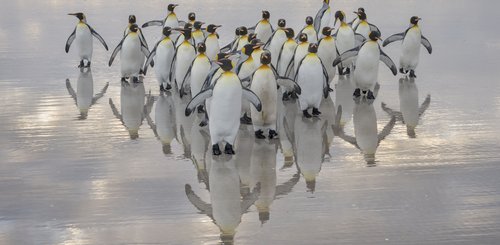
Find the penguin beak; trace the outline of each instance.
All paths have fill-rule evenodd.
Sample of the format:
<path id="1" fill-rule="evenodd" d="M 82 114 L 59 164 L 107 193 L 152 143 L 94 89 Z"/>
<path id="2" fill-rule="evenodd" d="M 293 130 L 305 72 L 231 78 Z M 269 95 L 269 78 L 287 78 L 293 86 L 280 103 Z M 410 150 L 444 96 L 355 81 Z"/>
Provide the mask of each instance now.
<path id="1" fill-rule="evenodd" d="M 381 41 L 382 43 L 383 41 L 384 40 L 380 37 L 376 38 Z"/>
<path id="2" fill-rule="evenodd" d="M 242 52 L 240 51 L 233 51 L 235 52 L 228 53 L 226 56 L 227 59 L 231 59 L 240 57 Z"/>
<path id="3" fill-rule="evenodd" d="M 334 25 L 335 27 L 338 19 L 339 18 L 335 18 Z"/>
<path id="4" fill-rule="evenodd" d="M 215 25 L 214 28 L 216 29 L 222 27 L 222 25 Z"/>
<path id="5" fill-rule="evenodd" d="M 222 62 L 218 61 L 216 61 L 216 64 L 219 64 L 217 65 L 222 66 L 224 64 Z"/>

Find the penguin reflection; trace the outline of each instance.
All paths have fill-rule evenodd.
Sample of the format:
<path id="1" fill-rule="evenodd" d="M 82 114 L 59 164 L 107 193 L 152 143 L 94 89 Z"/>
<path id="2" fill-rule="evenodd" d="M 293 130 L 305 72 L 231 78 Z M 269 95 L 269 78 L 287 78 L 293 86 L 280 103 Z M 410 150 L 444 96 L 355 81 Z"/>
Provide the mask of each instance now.
<path id="1" fill-rule="evenodd" d="M 352 144 L 361 151 L 367 164 L 375 164 L 375 153 L 380 143 L 391 131 L 394 126 L 396 121 L 395 117 L 391 117 L 390 120 L 380 133 L 378 133 L 377 126 L 377 119 L 373 104 L 374 99 L 369 99 L 365 96 L 362 96 L 355 99 L 355 105 L 353 113 L 354 137 L 345 134 L 344 129 L 338 126 L 334 126 L 334 131 L 342 139 Z M 375 97 L 378 91 L 378 85 L 374 91 Z M 341 113 L 342 109 L 340 106 L 337 113 Z M 339 122 L 334 125 L 340 125 L 340 122 Z M 340 120 L 338 116 L 336 120 Z"/>
<path id="2" fill-rule="evenodd" d="M 150 112 L 154 99 L 149 95 L 146 104 L 144 103 L 145 97 L 145 90 L 143 82 L 130 84 L 127 82 L 122 82 L 120 99 L 121 103 L 121 115 L 110 97 L 109 103 L 115 117 L 119 119 L 128 131 L 131 139 L 137 139 L 139 136 L 138 132 L 144 118 L 146 114 Z"/>
<path id="3" fill-rule="evenodd" d="M 109 83 L 108 83 L 102 88 L 100 92 L 95 95 L 93 93 L 93 80 L 92 73 L 90 68 L 81 68 L 80 71 L 77 82 L 77 88 L 76 93 L 73 88 L 68 78 L 66 81 L 66 87 L 69 93 L 73 98 L 78 109 L 80 113 L 79 119 L 83 120 L 87 119 L 88 113 L 92 105 L 94 105 L 99 99 L 103 97 L 107 90 Z"/>
<path id="4" fill-rule="evenodd" d="M 174 101 L 170 92 L 161 93 L 157 98 L 155 110 L 155 118 L 154 123 L 148 112 L 146 114 L 146 118 L 149 125 L 155 135 L 162 145 L 162 150 L 164 154 L 171 154 L 171 143 L 173 139 L 177 137 L 176 132 L 175 109 Z"/>
<path id="5" fill-rule="evenodd" d="M 263 225 L 270 217 L 270 208 L 273 202 L 277 197 L 287 195 L 298 182 L 301 175 L 296 174 L 288 181 L 276 187 L 277 178 L 276 173 L 276 164 L 277 142 L 274 140 L 270 142 L 258 138 L 253 145 L 250 170 L 252 178 L 252 186 L 255 187 L 260 183 L 260 193 L 255 203 L 255 205 L 259 213 L 259 219 Z"/>
<path id="6" fill-rule="evenodd" d="M 340 127 L 342 128 L 348 123 L 349 123 L 352 118 L 353 111 L 354 107 L 354 101 L 352 98 L 352 92 L 354 91 L 354 87 L 351 80 L 351 75 L 346 76 L 338 76 L 338 82 L 335 87 L 335 104 L 342 107 L 342 111 L 340 119 Z"/>
<path id="7" fill-rule="evenodd" d="M 195 116 L 194 113 L 189 116 L 185 116 L 184 110 L 191 99 L 191 96 L 183 96 L 181 99 L 179 95 L 175 90 L 173 98 L 175 105 L 176 110 L 175 117 L 177 129 L 177 134 L 179 143 L 183 146 L 184 152 L 184 158 L 191 158 L 191 130 L 193 125 L 193 121 Z"/>
<path id="8" fill-rule="evenodd" d="M 190 138 L 192 139 L 191 144 L 191 154 L 190 158 L 197 170 L 198 176 L 198 181 L 205 184 L 208 190 L 209 189 L 208 174 L 208 168 L 210 164 L 210 154 L 207 150 L 211 149 L 210 136 L 207 127 L 201 127 L 200 122 L 202 121 L 202 117 L 196 116 L 195 115 L 192 125 Z"/>
<path id="9" fill-rule="evenodd" d="M 415 78 L 404 77 L 399 80 L 399 88 L 400 112 L 395 111 L 387 107 L 385 103 L 382 103 L 382 109 L 390 115 L 395 117 L 399 120 L 406 124 L 407 130 L 407 135 L 411 138 L 416 138 L 415 128 L 418 124 L 420 118 L 428 107 L 429 107 L 431 99 L 429 94 L 419 108 L 418 95 L 418 90 L 417 86 L 415 82 Z"/>
<path id="10" fill-rule="evenodd" d="M 236 231 L 241 221 L 242 216 L 253 204 L 257 199 L 259 186 L 255 187 L 252 192 L 242 197 L 240 195 L 240 180 L 234 159 L 234 157 L 221 156 L 212 159 L 213 163 L 209 171 L 210 199 L 210 203 L 206 203 L 194 192 L 189 184 L 185 184 L 185 191 L 189 200 L 201 213 L 205 214 L 212 219 L 215 224 L 219 227 L 222 244 L 233 244 Z"/>

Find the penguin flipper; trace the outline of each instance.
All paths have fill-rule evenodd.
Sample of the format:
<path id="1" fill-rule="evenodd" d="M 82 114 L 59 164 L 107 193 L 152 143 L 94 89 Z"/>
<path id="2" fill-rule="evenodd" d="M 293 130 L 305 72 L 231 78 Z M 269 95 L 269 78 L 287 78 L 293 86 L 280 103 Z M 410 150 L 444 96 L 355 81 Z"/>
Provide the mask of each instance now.
<path id="1" fill-rule="evenodd" d="M 73 32 L 72 32 L 68 38 L 66 43 L 65 48 L 66 53 L 68 53 L 71 45 L 74 40 L 76 37 L 76 26 Z"/>
<path id="2" fill-rule="evenodd" d="M 341 54 L 337 56 L 338 57 L 334 60 L 332 65 L 335 66 L 344 61 L 347 59 L 357 56 L 359 51 L 361 47 L 361 45 L 350 50 L 348 50 Z M 338 50 L 337 51 L 338 53 Z"/>
<path id="3" fill-rule="evenodd" d="M 224 53 L 231 51 L 232 48 L 236 40 L 236 39 L 226 45 L 219 50 Z"/>
<path id="4" fill-rule="evenodd" d="M 185 192 L 188 199 L 198 210 L 204 214 L 205 214 L 211 218 L 212 218 L 212 206 L 209 204 L 203 201 L 200 197 L 196 195 L 189 184 L 186 184 L 185 187 Z"/>
<path id="5" fill-rule="evenodd" d="M 405 36 L 405 33 L 399 33 L 392 35 L 385 39 L 382 45 L 384 47 L 391 43 L 396 41 L 403 40 Z"/>
<path id="6" fill-rule="evenodd" d="M 359 17 L 355 17 L 351 22 L 348 22 L 348 25 L 352 27 L 352 26 L 354 23 L 358 18 Z M 357 27 L 357 26 L 360 24 L 356 25 L 356 29 Z M 354 27 L 353 29 L 355 29 Z"/>
<path id="7" fill-rule="evenodd" d="M 252 103 L 259 113 L 262 109 L 262 105 L 260 100 L 258 96 L 252 91 L 246 88 L 241 88 L 243 89 L 243 93 L 242 94 L 245 99 Z"/>
<path id="8" fill-rule="evenodd" d="M 115 117 L 120 120 L 122 124 L 124 124 L 122 116 L 119 112 L 112 100 L 113 99 L 109 98 L 109 104 Z"/>
<path id="9" fill-rule="evenodd" d="M 164 22 L 161 20 L 151 20 L 153 21 L 149 21 L 145 23 L 141 26 L 143 28 L 151 26 L 163 26 Z"/>
<path id="10" fill-rule="evenodd" d="M 281 86 L 285 87 L 287 90 L 288 91 L 293 91 L 297 94 L 300 95 L 301 93 L 301 88 L 296 82 L 289 78 L 285 77 L 278 77 L 277 80 L 276 79 L 278 85 Z"/>
<path id="11" fill-rule="evenodd" d="M 149 49 L 147 42 L 143 34 L 141 29 L 138 30 L 138 31 L 140 35 L 139 35 L 141 43 L 143 43 L 146 47 L 147 48 Z"/>
<path id="12" fill-rule="evenodd" d="M 73 99 L 76 105 L 77 101 L 77 95 L 73 88 L 72 87 L 69 79 L 66 79 L 66 87 L 68 91 L 68 92 Z"/>
<path id="13" fill-rule="evenodd" d="M 392 60 L 391 60 L 389 56 L 382 51 L 382 49 L 380 49 L 380 60 L 392 71 L 393 75 L 397 75 L 397 70 L 396 66 Z"/>
<path id="14" fill-rule="evenodd" d="M 315 29 L 317 33 L 321 33 L 320 26 L 321 28 L 321 20 L 324 15 L 324 13 L 328 10 L 329 6 L 328 4 L 324 2 L 322 7 L 321 8 L 317 13 L 315 17 L 313 22 L 314 24 L 314 29 Z"/>
<path id="15" fill-rule="evenodd" d="M 284 196 L 291 192 L 294 186 L 298 183 L 300 178 L 300 174 L 298 173 L 297 173 L 293 175 L 293 177 L 286 182 L 282 184 L 277 186 L 276 188 L 275 197 Z"/>
<path id="16" fill-rule="evenodd" d="M 148 57 L 150 54 L 150 53 L 146 45 L 141 41 L 141 49 L 142 53 L 146 56 L 144 57 Z M 154 64 L 152 60 L 151 62 L 151 66 L 154 66 Z"/>
<path id="17" fill-rule="evenodd" d="M 432 52 L 432 47 L 430 43 L 427 38 L 422 35 L 421 38 L 421 43 L 427 50 L 430 55 Z"/>
<path id="18" fill-rule="evenodd" d="M 369 23 L 370 30 L 371 32 L 376 31 L 380 33 L 381 36 L 382 34 L 379 28 L 373 24 Z"/>
<path id="19" fill-rule="evenodd" d="M 121 49 L 124 41 L 125 39 L 128 35 L 127 33 L 127 36 L 123 37 L 123 38 L 120 42 L 116 47 L 113 52 L 110 58 L 108 65 L 111 66 L 116 56 Z"/>
<path id="20" fill-rule="evenodd" d="M 386 103 L 382 102 L 381 105 L 382 110 L 386 112 L 389 116 L 394 117 L 395 117 L 399 120 L 403 120 L 402 115 L 402 113 L 400 112 L 395 111 L 392 109 L 388 107 L 387 107 Z"/>
<path id="21" fill-rule="evenodd" d="M 98 93 L 93 97 L 91 105 L 94 105 L 98 100 L 104 96 L 109 86 L 109 82 L 106 83 L 106 84 L 99 93 Z"/>
<path id="22" fill-rule="evenodd" d="M 388 136 L 391 132 L 396 122 L 396 117 L 394 116 L 392 116 L 390 120 L 380 133 L 379 135 L 378 133 L 378 144 Z"/>
<path id="23" fill-rule="evenodd" d="M 322 61 L 320 59 L 321 67 L 322 65 L 323 75 L 323 97 L 326 99 L 328 96 L 330 91 L 329 80 L 330 80 L 328 74 L 328 73 Z"/>
<path id="24" fill-rule="evenodd" d="M 431 101 L 431 96 L 432 95 L 428 94 L 425 100 L 422 104 L 419 109 L 419 117 L 424 113 L 429 106 Z"/>
<path id="25" fill-rule="evenodd" d="M 354 146 L 358 149 L 360 149 L 357 143 L 356 138 L 352 136 L 346 135 L 344 131 L 341 128 L 341 130 L 337 132 L 339 133 L 336 135 L 348 143 L 352 144 Z"/>
<path id="26" fill-rule="evenodd" d="M 363 44 L 366 40 L 366 38 L 362 35 L 358 33 L 355 33 L 355 40 L 356 46 L 359 46 Z"/>
<path id="27" fill-rule="evenodd" d="M 88 26 L 90 30 L 92 35 L 95 37 L 102 43 L 106 50 L 108 50 L 108 47 L 105 41 L 91 26 L 87 24 L 87 26 Z"/>
<path id="28" fill-rule="evenodd" d="M 188 94 L 184 91 L 185 89 L 185 87 L 186 81 L 191 79 L 191 74 L 192 68 L 194 61 L 194 59 L 191 65 L 186 73 L 186 75 L 185 75 L 181 84 L 181 88 L 179 89 L 180 93 L 179 93 L 181 98 L 184 96 L 182 95 L 186 95 Z"/>
<path id="29" fill-rule="evenodd" d="M 143 70 L 144 75 L 146 75 L 147 71 L 147 67 L 148 68 L 150 63 L 152 63 L 154 56 L 155 58 L 157 48 L 158 46 L 161 42 L 161 41 L 162 40 L 158 41 L 156 45 L 155 45 L 153 49 L 147 57 L 146 61 L 144 65 Z"/>
<path id="30" fill-rule="evenodd" d="M 185 115 L 188 116 L 195 110 L 198 105 L 202 103 L 208 98 L 212 96 L 213 92 L 213 87 L 211 87 L 207 89 L 203 91 L 202 91 L 192 98 L 191 100 L 186 107 L 185 111 Z"/>

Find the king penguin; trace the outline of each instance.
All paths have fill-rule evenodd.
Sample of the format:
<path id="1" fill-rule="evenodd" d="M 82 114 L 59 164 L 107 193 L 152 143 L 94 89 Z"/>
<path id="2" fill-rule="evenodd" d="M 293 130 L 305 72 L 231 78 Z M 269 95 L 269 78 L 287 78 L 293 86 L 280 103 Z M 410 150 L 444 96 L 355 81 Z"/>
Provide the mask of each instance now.
<path id="1" fill-rule="evenodd" d="M 373 31 L 377 31 L 377 32 L 381 33 L 378 27 L 372 24 L 367 21 L 367 17 L 365 12 L 361 12 L 359 11 L 353 13 L 357 14 L 359 20 L 358 22 L 353 28 L 355 32 L 361 35 L 366 39 L 370 38 L 369 37 L 369 33 Z"/>
<path id="2" fill-rule="evenodd" d="M 231 59 L 223 59 L 217 62 L 221 67 L 224 72 L 209 88 L 196 95 L 188 104 L 185 111 L 185 115 L 189 116 L 196 107 L 207 99 L 211 97 L 210 106 L 211 107 L 209 128 L 212 147 L 213 155 L 219 155 L 223 152 L 220 151 L 219 144 L 225 142 L 226 144 L 224 150 L 225 154 L 234 155 L 235 153 L 233 147 L 240 125 L 241 103 L 243 97 L 249 100 L 257 109 L 257 111 L 261 111 L 262 107 L 260 100 L 252 91 L 241 87 L 241 82 L 237 75 L 231 71 L 233 67 Z"/>
<path id="3" fill-rule="evenodd" d="M 264 10 L 263 12 L 262 10 L 262 18 L 256 25 L 254 29 L 255 29 L 256 38 L 260 39 L 263 43 L 267 43 L 275 30 L 273 28 L 269 21 L 270 17 L 270 15 L 269 11 Z"/>
<path id="4" fill-rule="evenodd" d="M 90 67 L 92 57 L 93 47 L 93 41 L 92 36 L 96 37 L 103 45 L 107 51 L 108 47 L 104 40 L 91 26 L 87 24 L 86 17 L 83 13 L 71 13 L 67 15 L 72 15 L 78 17 L 79 21 L 74 30 L 70 35 L 67 40 L 65 47 L 66 54 L 68 53 L 71 45 L 75 40 L 78 47 L 78 54 L 80 58 L 80 63 L 78 67 Z M 83 64 L 85 59 L 87 61 L 87 65 Z"/>
<path id="5" fill-rule="evenodd" d="M 202 26 L 206 23 L 199 21 L 195 21 L 195 22 L 193 25 L 194 30 L 192 33 L 192 37 L 194 41 L 194 46 L 197 47 L 199 43 L 200 43 L 204 42 L 205 38 L 205 36 Z"/>
<path id="6" fill-rule="evenodd" d="M 128 22 L 128 24 L 124 31 L 124 35 L 122 36 L 126 36 L 130 31 L 130 26 L 134 24 L 136 24 L 136 16 L 134 15 L 129 15 Z M 138 32 L 139 33 L 141 40 L 145 45 L 148 49 L 149 49 L 148 45 L 144 36 L 143 35 L 142 31 L 139 27 Z"/>
<path id="7" fill-rule="evenodd" d="M 308 38 L 307 34 L 303 33 L 298 37 L 299 42 L 298 45 L 294 53 L 294 67 L 295 69 L 294 74 L 296 75 L 298 68 L 299 64 L 304 57 L 308 54 L 309 45 Z"/>
<path id="8" fill-rule="evenodd" d="M 349 50 L 353 49 L 355 46 L 355 34 L 352 28 L 345 21 L 346 16 L 343 11 L 337 11 L 335 14 L 335 20 L 334 24 L 335 26 L 338 19 L 340 22 L 340 26 L 337 30 L 337 33 L 334 35 L 336 39 L 336 44 L 337 54 L 340 55 Z M 338 67 L 339 75 L 345 75 L 350 73 L 350 69 L 352 66 L 353 59 L 349 59 L 343 61 Z"/>
<path id="9" fill-rule="evenodd" d="M 381 61 L 388 66 L 395 76 L 397 73 L 396 67 L 392 60 L 382 51 L 377 41 L 380 40 L 380 34 L 376 31 L 369 34 L 369 40 L 365 42 L 360 46 L 345 52 L 334 60 L 333 65 L 334 66 L 345 60 L 356 57 L 356 67 L 353 78 L 356 85 L 356 89 L 353 95 L 357 97 L 361 96 L 361 91 L 369 99 L 375 99 L 373 92 L 373 90 L 378 79 L 379 61 Z"/>
<path id="10" fill-rule="evenodd" d="M 329 26 L 330 27 L 331 27 L 332 15 L 330 5 L 330 0 L 323 0 L 323 4 L 321 8 L 318 11 L 315 17 L 314 22 L 314 26 L 315 30 L 318 35 L 318 38 L 322 38 L 321 30 L 325 27 Z"/>
<path id="11" fill-rule="evenodd" d="M 327 99 L 329 91 L 328 81 L 329 81 L 327 72 L 321 60 L 317 55 L 318 45 L 314 43 L 310 43 L 308 50 L 309 53 L 300 61 L 297 70 L 297 72 L 294 79 L 302 89 L 302 93 L 299 97 L 299 105 L 300 109 L 303 113 L 303 116 L 307 118 L 312 118 L 311 114 L 309 114 L 308 109 L 312 107 L 313 108 L 312 112 L 313 116 L 318 116 L 322 113 L 318 110 L 322 100 L 322 96 Z"/>
<path id="12" fill-rule="evenodd" d="M 211 62 L 206 53 L 206 47 L 205 43 L 199 43 L 197 47 L 198 54 L 194 60 L 189 72 L 191 79 L 191 95 L 195 95 L 201 92 L 202 87 L 204 82 L 210 71 L 211 67 Z M 198 107 L 198 112 L 203 112 L 202 107 Z"/>
<path id="13" fill-rule="evenodd" d="M 307 16 L 305 22 L 306 24 L 304 28 L 300 31 L 298 35 L 301 36 L 299 35 L 303 33 L 307 34 L 309 42 L 313 43 L 317 43 L 318 41 L 318 35 L 315 29 L 313 24 L 314 22 L 312 17 L 311 16 Z"/>
<path id="14" fill-rule="evenodd" d="M 154 20 L 147 22 L 142 25 L 142 29 L 143 28 L 151 26 L 160 26 L 165 27 L 178 28 L 179 26 L 179 21 L 176 14 L 173 10 L 178 6 L 180 5 L 176 4 L 169 4 L 167 8 L 168 12 L 167 11 L 167 16 L 162 20 Z M 180 35 L 176 33 L 172 35 L 172 39 L 175 40 Z"/>
<path id="15" fill-rule="evenodd" d="M 418 22 L 422 19 L 416 16 L 412 16 L 410 20 L 410 27 L 403 33 L 394 34 L 386 39 L 383 43 L 384 47 L 390 43 L 399 40 L 403 40 L 402 47 L 402 52 L 400 58 L 400 65 L 399 72 L 406 74 L 410 71 L 410 77 L 416 78 L 415 70 L 417 66 L 419 61 L 420 51 L 420 45 L 423 45 L 427 50 L 430 55 L 432 52 L 432 47 L 428 39 L 423 36 L 419 27 Z"/>
<path id="16" fill-rule="evenodd" d="M 273 34 L 264 48 L 270 51 L 272 55 L 272 65 L 276 67 L 279 54 L 280 51 L 282 46 L 287 39 L 285 31 L 286 27 L 286 21 L 283 19 L 279 19 L 278 22 L 278 26 L 277 30 L 275 30 Z"/>
<path id="17" fill-rule="evenodd" d="M 322 31 L 323 38 L 320 39 L 318 45 L 318 55 L 322 61 L 325 66 L 329 79 L 328 83 L 330 83 L 333 79 L 335 77 L 336 71 L 335 67 L 331 65 L 337 56 L 335 48 L 336 48 L 335 43 L 335 39 L 331 36 L 332 32 L 333 29 L 329 27 L 324 27 Z"/>
<path id="18" fill-rule="evenodd" d="M 207 28 L 208 34 L 204 42 L 205 42 L 206 46 L 206 54 L 210 60 L 214 60 L 215 59 L 217 54 L 220 53 L 219 36 L 220 35 L 216 32 L 217 28 L 221 28 L 221 25 L 217 25 L 211 24 L 207 26 Z"/>
<path id="19" fill-rule="evenodd" d="M 245 26 L 241 26 L 240 28 L 239 26 L 239 32 L 240 36 L 237 41 L 235 47 L 236 45 L 236 50 L 239 51 L 247 44 L 249 43 L 248 36 L 248 30 Z"/>
<path id="20" fill-rule="evenodd" d="M 140 37 L 138 33 L 139 27 L 134 24 L 130 26 L 130 31 L 120 42 L 114 50 L 110 58 L 109 62 L 109 66 L 111 66 L 115 58 L 120 50 L 120 55 L 121 73 L 122 81 L 125 82 L 126 78 L 133 77 L 133 82 L 139 82 L 138 78 L 144 63 L 144 57 L 147 57 L 151 54 Z"/>
<path id="21" fill-rule="evenodd" d="M 298 45 L 294 39 L 294 30 L 291 28 L 287 28 L 285 31 L 288 39 L 283 45 L 280 51 L 277 64 L 277 71 L 279 76 L 288 77 L 294 77 L 294 65 L 293 63 L 295 51 Z"/>
<path id="22" fill-rule="evenodd" d="M 174 78 L 178 91 L 181 91 L 181 88 L 186 90 L 186 87 L 181 87 L 181 85 L 185 86 L 189 86 L 190 79 L 187 75 L 192 63 L 196 56 L 196 50 L 192 43 L 187 40 L 191 40 L 191 29 L 187 28 L 183 29 L 177 29 L 182 33 L 184 37 L 184 41 L 177 47 L 175 55 L 172 64 L 173 73 L 171 73 L 171 79 Z M 186 80 L 186 82 L 182 81 Z"/>
<path id="23" fill-rule="evenodd" d="M 155 71 L 161 93 L 162 92 L 172 89 L 170 76 L 172 63 L 175 53 L 175 48 L 173 40 L 170 38 L 171 32 L 171 27 L 164 27 L 162 32 L 164 37 L 159 41 L 157 43 L 151 52 L 146 61 L 143 70 L 145 75 L 148 67 L 154 59 L 156 66 Z"/>

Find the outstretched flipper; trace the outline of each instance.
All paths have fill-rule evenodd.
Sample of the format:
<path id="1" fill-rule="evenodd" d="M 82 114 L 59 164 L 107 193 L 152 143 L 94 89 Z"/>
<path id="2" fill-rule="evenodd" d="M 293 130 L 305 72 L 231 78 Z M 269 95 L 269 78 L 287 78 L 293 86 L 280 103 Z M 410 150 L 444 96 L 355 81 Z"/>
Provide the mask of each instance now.
<path id="1" fill-rule="evenodd" d="M 281 86 L 285 87 L 288 91 L 293 91 L 297 94 L 300 95 L 301 93 L 301 88 L 296 82 L 289 78 L 285 77 L 278 77 L 277 80 L 276 79 L 278 85 Z"/>
<path id="2" fill-rule="evenodd" d="M 77 95 L 73 88 L 72 87 L 69 79 L 66 79 L 66 87 L 68 91 L 68 92 L 71 96 L 73 99 L 76 105 L 77 101 Z"/>
<path id="3" fill-rule="evenodd" d="M 91 105 L 94 105 L 99 99 L 103 97 L 107 90 L 109 86 L 109 82 L 107 82 L 105 86 L 104 86 L 102 90 L 93 97 Z"/>
<path id="4" fill-rule="evenodd" d="M 405 34 L 406 32 L 402 33 L 399 33 L 392 35 L 384 40 L 383 44 L 382 46 L 384 47 L 389 44 L 396 41 L 403 40 L 405 36 Z"/>
<path id="5" fill-rule="evenodd" d="M 378 27 L 370 23 L 369 22 L 370 30 L 372 32 L 376 31 L 376 32 L 380 33 L 381 36 L 382 34 Z"/>
<path id="6" fill-rule="evenodd" d="M 213 219 L 212 214 L 212 206 L 209 204 L 203 201 L 200 197 L 196 195 L 189 184 L 185 184 L 185 192 L 187 197 L 191 204 L 197 208 L 201 213 L 205 214 L 211 218 Z"/>
<path id="7" fill-rule="evenodd" d="M 186 107 L 185 112 L 185 116 L 189 116 L 196 108 L 196 107 L 202 103 L 208 98 L 212 96 L 213 92 L 213 87 L 211 87 L 207 89 L 203 91 L 202 91 L 192 98 L 191 100 Z"/>
<path id="8" fill-rule="evenodd" d="M 431 101 L 431 96 L 429 93 L 426 97 L 426 98 L 422 104 L 419 109 L 419 117 L 424 113 L 429 106 Z"/>
<path id="9" fill-rule="evenodd" d="M 68 53 L 71 45 L 74 40 L 76 37 L 76 26 L 73 32 L 72 32 L 68 38 L 66 43 L 65 48 L 66 53 Z"/>
<path id="10" fill-rule="evenodd" d="M 378 144 L 388 135 L 389 135 L 392 130 L 394 126 L 396 121 L 396 117 L 392 116 L 390 120 L 380 133 L 378 135 Z"/>
<path id="11" fill-rule="evenodd" d="M 366 38 L 362 35 L 358 33 L 355 33 L 355 42 L 356 46 L 361 46 L 366 40 Z"/>
<path id="12" fill-rule="evenodd" d="M 425 38 L 422 34 L 421 39 L 421 43 L 427 50 L 430 55 L 432 52 L 432 47 L 430 43 L 427 38 Z"/>
<path id="13" fill-rule="evenodd" d="M 316 33 L 322 33 L 320 32 L 321 24 L 321 18 L 328 9 L 330 5 L 325 2 L 323 2 L 323 6 L 322 7 L 317 13 L 314 19 L 314 28 L 316 31 Z"/>
<path id="14" fill-rule="evenodd" d="M 360 46 L 359 46 L 349 50 L 348 50 L 338 56 L 337 57 L 333 62 L 332 66 L 336 66 L 337 65 L 343 61 L 344 61 L 347 59 L 357 56 L 360 48 Z"/>
<path id="15" fill-rule="evenodd" d="M 161 39 L 154 47 L 152 51 L 150 53 L 148 57 L 147 55 L 147 59 L 144 65 L 143 70 L 143 74 L 146 75 L 149 65 L 153 62 L 153 58 L 155 57 L 157 48 L 158 46 L 161 42 Z"/>
<path id="16" fill-rule="evenodd" d="M 243 98 L 244 98 L 252 103 L 259 113 L 262 109 L 262 105 L 260 100 L 256 94 L 252 91 L 246 88 L 242 88 L 243 90 Z"/>
<path id="17" fill-rule="evenodd" d="M 163 26 L 164 22 L 165 21 L 159 20 L 151 20 L 153 21 L 149 21 L 143 24 L 142 27 L 143 28 L 151 26 Z"/>
<path id="18" fill-rule="evenodd" d="M 392 117 L 397 117 L 395 118 L 402 121 L 403 120 L 402 113 L 394 110 L 388 107 L 387 107 L 386 103 L 382 102 L 381 105 L 382 110 L 384 110 L 388 115 Z"/>
<path id="19" fill-rule="evenodd" d="M 110 58 L 108 65 L 111 66 L 116 56 L 121 49 L 124 41 L 126 37 L 127 36 L 125 36 L 116 47 L 113 52 Z"/>
<path id="20" fill-rule="evenodd" d="M 92 35 L 95 37 L 102 43 L 106 50 L 108 50 L 108 47 L 105 41 L 91 26 L 87 24 L 87 26 L 88 26 L 90 30 Z"/>
<path id="21" fill-rule="evenodd" d="M 393 75 L 397 75 L 397 70 L 396 66 L 392 60 L 380 49 L 380 60 L 392 71 Z"/>

